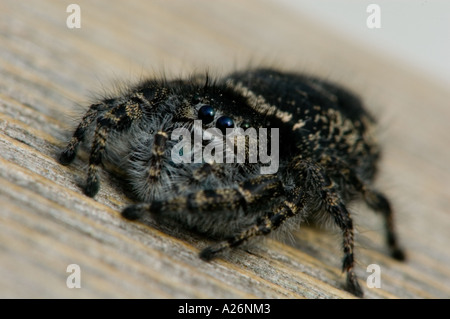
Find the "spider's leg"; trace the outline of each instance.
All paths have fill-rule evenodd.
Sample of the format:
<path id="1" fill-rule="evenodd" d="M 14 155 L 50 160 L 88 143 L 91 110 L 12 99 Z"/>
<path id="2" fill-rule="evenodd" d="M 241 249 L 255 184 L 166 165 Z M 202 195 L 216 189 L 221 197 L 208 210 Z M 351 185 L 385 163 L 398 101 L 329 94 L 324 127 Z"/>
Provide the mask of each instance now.
<path id="1" fill-rule="evenodd" d="M 255 236 L 266 235 L 280 226 L 289 218 L 295 216 L 302 209 L 304 197 L 302 196 L 300 200 L 296 200 L 297 203 L 287 200 L 283 201 L 275 210 L 273 213 L 271 212 L 257 220 L 254 225 L 252 225 L 237 235 L 232 237 L 227 240 L 205 248 L 200 254 L 201 258 L 208 261 L 212 259 L 219 253 L 226 249 L 236 247 Z"/>
<path id="2" fill-rule="evenodd" d="M 381 193 L 363 186 L 362 190 L 364 198 L 366 202 L 370 207 L 376 211 L 381 213 L 384 217 L 385 221 L 385 226 L 387 238 L 387 243 L 391 251 L 392 257 L 396 259 L 401 261 L 406 259 L 406 256 L 402 248 L 399 246 L 395 229 L 394 223 L 393 212 L 389 200 Z"/>
<path id="3" fill-rule="evenodd" d="M 334 164 L 336 168 L 349 184 L 351 184 L 358 192 L 362 194 L 364 201 L 374 210 L 382 214 L 385 220 L 386 240 L 389 248 L 390 248 L 392 257 L 398 260 L 405 260 L 406 258 L 405 254 L 402 248 L 399 246 L 395 229 L 394 216 L 390 203 L 386 196 L 371 187 L 361 180 L 354 171 L 350 169 L 342 162 L 335 158 L 331 158 L 331 160 Z M 331 164 L 327 164 L 328 167 Z"/>
<path id="4" fill-rule="evenodd" d="M 95 196 L 99 189 L 100 184 L 99 180 L 98 171 L 99 166 L 102 164 L 102 160 L 108 138 L 111 131 L 118 132 L 122 132 L 128 129 L 134 121 L 142 117 L 143 113 L 140 107 L 140 99 L 136 97 L 127 100 L 126 102 L 115 107 L 98 117 L 89 160 L 89 164 L 87 180 L 85 188 L 85 194 L 91 197 Z"/>
<path id="5" fill-rule="evenodd" d="M 352 219 L 349 213 L 340 197 L 337 189 L 333 181 L 327 176 L 325 171 L 319 164 L 308 161 L 301 160 L 294 164 L 294 169 L 298 170 L 299 174 L 305 179 L 311 188 L 316 190 L 320 197 L 322 204 L 325 209 L 332 217 L 341 230 L 343 237 L 343 250 L 344 254 L 342 270 L 347 272 L 347 284 L 348 290 L 357 296 L 362 297 L 363 292 L 358 282 L 357 277 L 354 271 L 354 232 Z"/>
<path id="6" fill-rule="evenodd" d="M 216 212 L 231 211 L 236 211 L 239 209 L 247 210 L 249 206 L 260 204 L 260 201 L 270 195 L 278 193 L 281 189 L 281 182 L 276 176 L 270 175 L 264 175 L 242 182 L 235 188 L 224 188 L 200 190 L 183 196 L 178 196 L 165 200 L 155 200 L 149 203 L 134 204 L 127 207 L 123 210 L 122 215 L 126 218 L 132 220 L 140 218 L 143 214 L 148 213 L 156 216 L 161 215 L 169 216 L 178 214 L 182 212 L 188 214 L 199 216 L 203 215 L 210 215 Z"/>
<path id="7" fill-rule="evenodd" d="M 64 165 L 68 165 L 74 160 L 79 146 L 84 140 L 86 135 L 86 131 L 98 116 L 99 112 L 100 112 L 108 108 L 108 104 L 100 103 L 91 105 L 88 110 L 83 117 L 80 123 L 77 127 L 73 135 L 65 149 L 61 153 L 59 159 L 60 163 Z"/>

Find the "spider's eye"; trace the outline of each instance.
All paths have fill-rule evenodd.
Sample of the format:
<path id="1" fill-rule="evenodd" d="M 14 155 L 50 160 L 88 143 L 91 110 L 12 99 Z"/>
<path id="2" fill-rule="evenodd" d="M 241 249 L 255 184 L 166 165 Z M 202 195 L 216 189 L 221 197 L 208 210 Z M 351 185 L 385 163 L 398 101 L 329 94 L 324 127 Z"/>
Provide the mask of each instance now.
<path id="1" fill-rule="evenodd" d="M 216 122 L 216 127 L 220 129 L 224 135 L 225 133 L 226 135 L 226 129 L 229 128 L 233 128 L 234 126 L 234 122 L 231 118 L 226 116 L 221 116 L 223 117 L 218 118 Z"/>
<path id="2" fill-rule="evenodd" d="M 198 114 L 198 118 L 203 121 L 203 124 L 208 124 L 212 122 L 214 120 L 215 112 L 214 108 L 210 105 L 206 104 L 199 109 Z"/>
<path id="3" fill-rule="evenodd" d="M 250 122 L 246 121 L 243 121 L 240 126 L 242 128 L 245 130 L 251 127 L 251 126 Z"/>

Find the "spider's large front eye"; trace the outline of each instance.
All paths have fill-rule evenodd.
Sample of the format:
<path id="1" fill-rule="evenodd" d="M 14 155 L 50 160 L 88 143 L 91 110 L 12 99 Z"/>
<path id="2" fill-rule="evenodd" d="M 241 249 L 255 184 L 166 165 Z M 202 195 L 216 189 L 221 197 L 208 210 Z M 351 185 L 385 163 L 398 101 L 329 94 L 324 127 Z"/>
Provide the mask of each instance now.
<path id="1" fill-rule="evenodd" d="M 212 106 L 205 104 L 199 109 L 198 114 L 198 118 L 203 121 L 203 124 L 208 124 L 212 122 L 214 120 L 215 112 L 214 108 Z"/>
<path id="2" fill-rule="evenodd" d="M 234 126 L 234 122 L 232 118 L 225 116 L 221 116 L 223 117 L 218 118 L 216 122 L 216 127 L 220 129 L 224 135 L 225 133 L 226 135 L 226 129 L 229 128 L 233 128 Z"/>

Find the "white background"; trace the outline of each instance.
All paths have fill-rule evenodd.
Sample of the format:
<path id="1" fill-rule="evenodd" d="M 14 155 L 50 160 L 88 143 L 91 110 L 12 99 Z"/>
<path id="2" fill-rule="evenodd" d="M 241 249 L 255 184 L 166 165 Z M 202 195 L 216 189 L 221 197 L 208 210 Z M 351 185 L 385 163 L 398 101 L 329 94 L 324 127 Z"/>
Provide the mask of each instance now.
<path id="1" fill-rule="evenodd" d="M 336 32 L 352 38 L 373 51 L 377 51 L 381 54 L 385 54 L 401 63 L 406 64 L 411 68 L 415 68 L 425 76 L 430 77 L 439 82 L 444 86 L 450 87 L 450 0 L 381 0 L 377 1 L 357 0 L 273 0 L 294 10 L 299 10 L 303 15 L 308 17 L 327 28 L 331 28 Z M 366 21 L 370 14 L 365 11 L 369 4 L 378 4 L 381 9 L 381 29 L 371 29 L 367 27 Z"/>

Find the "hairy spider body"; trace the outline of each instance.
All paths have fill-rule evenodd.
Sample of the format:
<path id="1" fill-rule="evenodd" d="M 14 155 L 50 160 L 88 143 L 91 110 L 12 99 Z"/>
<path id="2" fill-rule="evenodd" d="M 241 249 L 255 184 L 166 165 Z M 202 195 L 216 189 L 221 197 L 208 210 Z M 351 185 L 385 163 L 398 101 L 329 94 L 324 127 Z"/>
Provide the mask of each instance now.
<path id="1" fill-rule="evenodd" d="M 336 85 L 305 76 L 268 69 L 256 69 L 233 73 L 222 79 L 212 80 L 207 76 L 194 76 L 187 80 L 151 80 L 143 82 L 117 97 L 102 100 L 90 107 L 60 157 L 61 163 L 68 165 L 74 159 L 79 145 L 88 139 L 92 143 L 85 194 L 92 197 L 98 192 L 100 184 L 98 170 L 104 161 L 109 161 L 124 169 L 129 183 L 139 203 L 126 207 L 121 214 L 126 218 L 134 221 L 147 212 L 162 222 L 173 221 L 202 233 L 224 240 L 203 250 L 199 256 L 208 261 L 225 249 L 237 246 L 253 237 L 268 234 L 289 220 L 301 221 L 322 212 L 328 214 L 341 230 L 343 238 L 343 270 L 347 272 L 347 289 L 358 296 L 364 295 L 354 272 L 354 231 L 353 222 L 346 206 L 353 199 L 360 198 L 385 217 L 388 244 L 395 259 L 404 259 L 404 255 L 397 243 L 389 200 L 372 186 L 380 151 L 373 135 L 374 120 L 363 108 L 358 98 Z M 188 149 L 179 149 L 174 153 L 194 161 L 176 162 L 173 151 L 180 139 L 173 136 L 177 129 L 186 129 L 192 135 L 199 134 L 208 140 L 194 141 L 193 148 L 204 152 L 213 145 L 215 157 L 220 149 L 228 149 L 226 138 L 230 132 L 239 136 L 238 128 L 278 128 L 279 140 L 273 139 L 273 133 L 258 146 L 259 150 L 277 147 L 272 153 L 280 152 L 277 171 L 269 174 L 260 173 L 268 162 L 239 162 L 236 149 L 232 150 L 231 162 L 219 158 L 194 160 L 198 154 Z M 244 145 L 247 158 L 256 152 L 250 146 L 250 140 L 263 141 L 260 136 L 253 137 L 247 136 Z M 225 134 L 213 137 L 205 132 L 214 127 Z M 197 120 L 203 120 L 200 129 L 193 123 Z"/>

